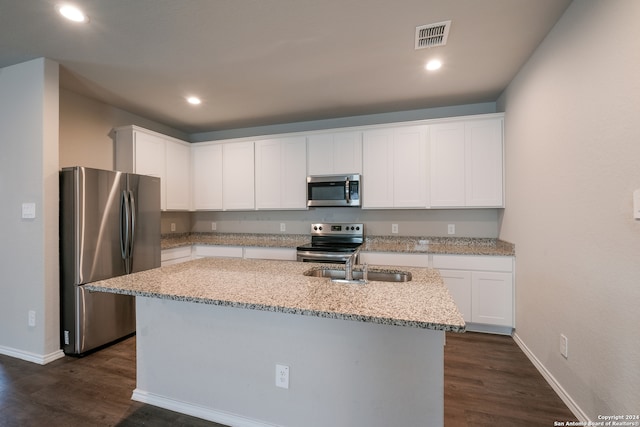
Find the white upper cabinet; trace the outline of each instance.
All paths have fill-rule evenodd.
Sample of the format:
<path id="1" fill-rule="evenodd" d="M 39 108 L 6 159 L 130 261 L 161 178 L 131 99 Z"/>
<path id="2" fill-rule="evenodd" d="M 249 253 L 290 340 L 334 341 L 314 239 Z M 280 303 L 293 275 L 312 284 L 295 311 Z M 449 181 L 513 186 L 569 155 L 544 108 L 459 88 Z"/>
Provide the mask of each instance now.
<path id="1" fill-rule="evenodd" d="M 432 207 L 465 207 L 465 124 L 460 122 L 431 125 L 430 134 L 430 167 L 431 182 L 430 203 Z"/>
<path id="2" fill-rule="evenodd" d="M 393 152 L 394 166 L 394 180 L 393 184 L 394 194 L 394 206 L 401 208 L 428 208 L 428 170 L 428 126 L 408 126 L 394 129 L 394 148 Z"/>
<path id="3" fill-rule="evenodd" d="M 502 119 L 466 121 L 465 128 L 465 134 L 466 206 L 471 207 L 504 207 L 503 188 L 503 128 Z"/>
<path id="4" fill-rule="evenodd" d="M 309 135 L 307 143 L 308 149 L 307 153 L 308 175 L 354 174 L 362 173 L 362 132 L 356 131 L 352 132 L 332 133 Z"/>
<path id="5" fill-rule="evenodd" d="M 503 207 L 503 151 L 502 118 L 492 118 L 437 124 L 431 125 L 430 136 L 431 189 L 430 202 L 432 207 Z"/>
<path id="6" fill-rule="evenodd" d="M 193 207 L 197 210 L 223 210 L 222 187 L 222 144 L 193 144 L 192 149 L 193 187 Z"/>
<path id="7" fill-rule="evenodd" d="M 189 210 L 191 207 L 191 197 L 190 192 L 191 184 L 191 148 L 189 143 L 178 143 L 167 141 L 165 146 L 166 158 L 166 202 L 168 210 Z"/>
<path id="8" fill-rule="evenodd" d="M 190 144 L 185 142 L 134 126 L 129 126 L 116 129 L 116 146 L 115 169 L 125 172 L 161 177 L 161 210 L 188 210 L 190 206 Z"/>
<path id="9" fill-rule="evenodd" d="M 463 118 L 429 120 L 359 128 L 342 132 L 338 130 L 305 134 L 291 134 L 256 140 L 242 139 L 191 144 L 135 126 L 116 128 L 116 170 L 161 177 L 161 210 L 205 210 L 306 209 L 306 175 L 362 174 L 362 207 L 366 209 L 487 208 L 504 207 L 503 116 L 499 114 Z"/>
<path id="10" fill-rule="evenodd" d="M 389 129 L 380 129 L 382 130 L 365 131 L 363 137 L 363 164 L 362 187 L 362 208 L 392 208 L 394 204 L 393 191 L 393 180 L 394 176 L 393 172 L 393 130 Z"/>
<path id="11" fill-rule="evenodd" d="M 363 159 L 362 198 L 363 208 L 427 208 L 429 204 L 427 187 L 428 179 L 427 169 L 428 151 L 428 126 L 405 126 L 401 127 L 374 130 L 364 132 L 363 141 Z"/>
<path id="12" fill-rule="evenodd" d="M 255 173 L 256 209 L 306 209 L 306 140 L 304 136 L 263 140 L 255 142 Z"/>
<path id="13" fill-rule="evenodd" d="M 223 190 L 223 210 L 251 210 L 255 209 L 254 165 L 254 141 L 247 142 L 236 142 L 223 144 L 223 176 L 222 180 Z"/>

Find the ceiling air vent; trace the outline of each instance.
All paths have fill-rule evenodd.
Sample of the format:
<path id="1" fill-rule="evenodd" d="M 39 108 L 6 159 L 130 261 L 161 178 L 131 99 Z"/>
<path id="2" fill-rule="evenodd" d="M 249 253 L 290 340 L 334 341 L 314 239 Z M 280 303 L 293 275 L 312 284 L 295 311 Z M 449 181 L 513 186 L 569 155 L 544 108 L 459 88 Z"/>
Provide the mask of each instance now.
<path id="1" fill-rule="evenodd" d="M 447 45 L 446 44 L 451 24 L 450 19 L 449 21 L 426 25 L 416 27 L 415 45 L 415 49 L 419 49 L 428 48 Z"/>

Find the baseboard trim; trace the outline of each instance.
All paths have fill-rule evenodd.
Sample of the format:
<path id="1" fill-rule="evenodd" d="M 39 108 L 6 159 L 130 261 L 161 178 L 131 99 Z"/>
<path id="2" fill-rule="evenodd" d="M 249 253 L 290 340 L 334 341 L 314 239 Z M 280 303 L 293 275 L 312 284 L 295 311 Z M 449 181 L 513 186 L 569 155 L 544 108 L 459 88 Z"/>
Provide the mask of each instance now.
<path id="1" fill-rule="evenodd" d="M 482 324 L 476 323 L 472 323 L 468 322 L 470 323 L 466 323 L 466 330 L 470 332 L 476 332 L 494 334 L 507 335 L 511 336 L 513 332 L 513 328 L 509 326 L 501 326 Z"/>
<path id="2" fill-rule="evenodd" d="M 277 425 L 268 423 L 234 414 L 201 406 L 188 403 L 141 390 L 137 388 L 133 391 L 132 400 L 159 407 L 206 420 L 226 425 L 237 427 L 277 427 Z"/>
<path id="3" fill-rule="evenodd" d="M 41 365 L 45 365 L 51 362 L 64 357 L 64 353 L 61 349 L 48 354 L 43 355 L 12 348 L 8 347 L 0 346 L 0 354 L 16 358 Z"/>
<path id="4" fill-rule="evenodd" d="M 587 423 L 591 421 L 586 414 L 560 384 L 535 355 L 527 346 L 517 333 L 513 333 L 513 338 L 515 342 L 536 368 L 568 408 L 580 422 Z"/>

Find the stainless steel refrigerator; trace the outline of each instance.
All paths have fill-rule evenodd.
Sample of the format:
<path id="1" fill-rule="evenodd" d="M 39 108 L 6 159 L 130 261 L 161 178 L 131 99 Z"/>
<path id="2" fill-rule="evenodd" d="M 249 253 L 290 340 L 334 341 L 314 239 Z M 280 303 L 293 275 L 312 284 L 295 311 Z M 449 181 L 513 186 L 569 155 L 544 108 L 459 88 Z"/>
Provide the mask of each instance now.
<path id="1" fill-rule="evenodd" d="M 160 267 L 160 178 L 81 167 L 63 168 L 60 174 L 60 274 L 61 296 L 61 345 L 65 354 L 80 355 L 135 333 L 135 298 L 131 296 L 88 291 L 82 286 L 88 283 L 153 268 Z"/>

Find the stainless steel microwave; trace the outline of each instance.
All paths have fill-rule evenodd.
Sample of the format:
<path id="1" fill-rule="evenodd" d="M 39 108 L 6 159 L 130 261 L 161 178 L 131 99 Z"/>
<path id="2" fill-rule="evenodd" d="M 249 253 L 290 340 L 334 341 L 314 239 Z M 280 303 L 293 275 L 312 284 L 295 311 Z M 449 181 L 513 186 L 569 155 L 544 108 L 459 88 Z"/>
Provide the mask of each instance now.
<path id="1" fill-rule="evenodd" d="M 361 176 L 357 174 L 349 175 L 335 175 L 309 176 L 307 179 L 307 205 L 310 207 L 334 207 L 338 206 L 353 207 L 361 206 Z"/>

